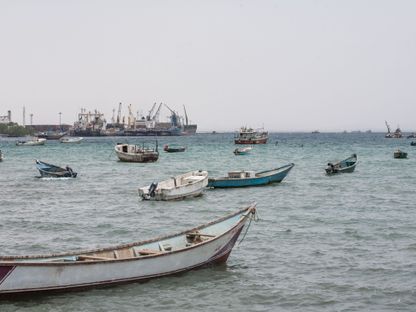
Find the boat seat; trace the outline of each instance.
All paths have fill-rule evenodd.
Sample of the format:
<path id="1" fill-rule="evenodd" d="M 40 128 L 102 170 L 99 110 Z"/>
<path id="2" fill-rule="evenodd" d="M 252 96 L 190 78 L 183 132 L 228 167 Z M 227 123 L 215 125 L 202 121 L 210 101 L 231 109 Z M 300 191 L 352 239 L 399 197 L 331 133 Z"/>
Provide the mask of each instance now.
<path id="1" fill-rule="evenodd" d="M 141 249 L 143 250 L 138 250 L 138 254 L 142 256 L 151 255 L 155 255 L 163 253 L 160 251 L 149 249 Z"/>

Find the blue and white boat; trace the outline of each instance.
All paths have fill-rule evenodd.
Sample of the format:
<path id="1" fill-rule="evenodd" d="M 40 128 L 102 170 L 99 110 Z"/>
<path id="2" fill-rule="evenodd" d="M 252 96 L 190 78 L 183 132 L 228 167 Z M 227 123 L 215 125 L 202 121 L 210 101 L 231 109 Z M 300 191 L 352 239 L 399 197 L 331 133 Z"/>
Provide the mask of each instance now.
<path id="1" fill-rule="evenodd" d="M 65 168 L 60 167 L 40 161 L 41 160 L 36 160 L 36 166 L 39 171 L 41 175 L 41 177 L 57 177 L 55 178 L 70 177 L 75 178 L 77 175 L 77 173 L 73 171 L 70 167 L 66 166 Z"/>
<path id="2" fill-rule="evenodd" d="M 277 183 L 282 181 L 286 177 L 290 170 L 294 167 L 294 163 L 291 163 L 284 166 L 277 168 L 269 170 L 259 172 L 249 171 L 233 171 L 229 172 L 227 177 L 213 178 L 208 179 L 208 187 L 217 188 L 241 187 L 266 185 L 272 183 Z"/>

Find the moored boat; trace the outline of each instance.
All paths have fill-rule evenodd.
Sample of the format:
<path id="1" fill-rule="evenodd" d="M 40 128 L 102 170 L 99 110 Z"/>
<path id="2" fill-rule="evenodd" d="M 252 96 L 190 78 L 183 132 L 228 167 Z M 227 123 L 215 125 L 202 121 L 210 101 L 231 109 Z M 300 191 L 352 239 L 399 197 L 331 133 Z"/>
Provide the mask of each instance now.
<path id="1" fill-rule="evenodd" d="M 192 197 L 200 196 L 208 183 L 208 172 L 206 171 L 198 170 L 185 173 L 157 183 L 153 183 L 150 185 L 145 187 L 139 188 L 139 195 L 145 200 L 161 200 L 165 201 L 170 200 L 177 200 Z"/>
<path id="2" fill-rule="evenodd" d="M 252 147 L 243 147 L 241 148 L 237 148 L 232 152 L 236 155 L 247 155 L 252 149 Z"/>
<path id="3" fill-rule="evenodd" d="M 398 150 L 394 152 L 394 158 L 399 159 L 403 159 L 407 158 L 407 154 L 408 156 L 407 152 L 401 151 L 399 148 Z"/>
<path id="4" fill-rule="evenodd" d="M 234 171 L 228 172 L 228 177 L 213 178 L 209 178 L 208 183 L 208 187 L 219 188 L 241 187 L 265 185 L 276 182 L 277 183 L 282 181 L 287 175 L 294 165 L 295 164 L 291 163 L 275 169 L 258 172 L 250 171 Z"/>
<path id="5" fill-rule="evenodd" d="M 64 137 L 60 139 L 60 143 L 77 144 L 81 143 L 82 140 L 83 142 L 83 137 Z"/>
<path id="6" fill-rule="evenodd" d="M 246 127 L 242 127 L 239 132 L 236 136 L 234 140 L 235 144 L 266 144 L 268 139 L 268 132 L 263 130 L 259 131 Z"/>
<path id="7" fill-rule="evenodd" d="M 0 256 L 0 297 L 17 297 L 27 294 L 38 294 L 44 292 L 66 291 L 133 282 L 145 281 L 150 279 L 187 271 L 208 265 L 226 262 L 247 221 L 255 218 L 255 204 L 214 221 L 173 235 L 168 235 L 149 240 L 120 245 L 113 247 L 74 252 L 45 255 L 21 256 Z"/>
<path id="8" fill-rule="evenodd" d="M 35 135 L 39 138 L 43 138 L 49 140 L 58 140 L 67 134 L 66 132 L 60 131 L 47 131 L 45 132 L 40 132 L 36 134 Z"/>
<path id="9" fill-rule="evenodd" d="M 33 138 L 35 139 L 27 140 L 18 140 L 16 143 L 17 146 L 31 146 L 44 145 L 46 141 L 46 139 L 44 138 Z"/>
<path id="10" fill-rule="evenodd" d="M 357 156 L 356 154 L 352 154 L 351 156 L 341 161 L 340 161 L 333 163 L 332 162 L 328 163 L 328 167 L 325 170 L 328 175 L 340 173 L 350 173 L 354 171 L 357 164 Z"/>
<path id="11" fill-rule="evenodd" d="M 177 145 L 173 146 L 165 145 L 164 146 L 163 150 L 166 152 L 172 153 L 173 152 L 184 152 L 186 149 L 186 147 L 182 146 L 175 146 Z"/>
<path id="12" fill-rule="evenodd" d="M 118 143 L 115 147 L 115 151 L 120 161 L 127 162 L 138 162 L 142 163 L 149 162 L 154 162 L 158 160 L 159 154 L 157 145 L 157 141 L 155 149 L 146 147 L 144 144 L 141 146 L 130 144 L 124 144 Z"/>
<path id="13" fill-rule="evenodd" d="M 46 163 L 42 161 L 38 160 L 36 160 L 36 166 L 39 171 L 41 175 L 41 177 L 57 177 L 55 178 L 70 177 L 75 178 L 78 174 L 72 170 L 73 169 L 68 166 L 65 167 L 65 168 Z"/>

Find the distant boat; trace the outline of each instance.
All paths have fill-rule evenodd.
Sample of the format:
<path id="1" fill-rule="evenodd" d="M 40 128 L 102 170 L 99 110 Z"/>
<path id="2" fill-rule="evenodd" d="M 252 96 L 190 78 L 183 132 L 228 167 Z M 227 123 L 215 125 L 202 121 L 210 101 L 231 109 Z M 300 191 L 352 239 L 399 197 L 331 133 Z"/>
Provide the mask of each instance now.
<path id="1" fill-rule="evenodd" d="M 394 158 L 399 159 L 403 159 L 407 158 L 407 154 L 408 155 L 406 152 L 402 151 L 399 148 L 398 150 L 394 152 Z"/>
<path id="2" fill-rule="evenodd" d="M 350 157 L 344 160 L 334 163 L 328 163 L 328 167 L 325 169 L 327 174 L 330 175 L 340 173 L 350 173 L 354 171 L 357 163 L 357 155 L 353 153 Z"/>
<path id="3" fill-rule="evenodd" d="M 415 132 L 411 133 L 411 134 L 406 137 L 408 138 L 416 138 L 416 133 Z"/>
<path id="4" fill-rule="evenodd" d="M 208 183 L 208 172 L 206 171 L 198 170 L 185 173 L 157 183 L 153 183 L 150 185 L 139 189 L 139 195 L 145 200 L 162 200 L 162 201 L 183 199 L 189 197 L 193 197 L 200 196 Z"/>
<path id="5" fill-rule="evenodd" d="M 416 146 L 416 142 L 413 141 L 409 144 L 412 146 Z"/>
<path id="6" fill-rule="evenodd" d="M 252 149 L 252 147 L 243 147 L 241 148 L 237 148 L 232 152 L 236 155 L 247 155 Z"/>
<path id="7" fill-rule="evenodd" d="M 386 120 L 385 122 L 387 129 L 387 133 L 385 134 L 385 138 L 402 138 L 402 133 L 400 127 L 396 127 L 398 128 L 392 133 L 389 125 Z"/>
<path id="8" fill-rule="evenodd" d="M 1 150 L 0 151 L 0 162 L 3 161 L 3 154 Z"/>
<path id="9" fill-rule="evenodd" d="M 319 130 L 315 130 L 310 133 L 314 134 L 318 134 L 321 132 Z"/>
<path id="10" fill-rule="evenodd" d="M 31 140 L 20 140 L 16 142 L 16 145 L 19 146 L 29 146 L 44 145 L 46 141 L 46 139 L 42 138 L 35 138 Z"/>
<path id="11" fill-rule="evenodd" d="M 213 178 L 209 178 L 208 183 L 208 187 L 219 188 L 241 187 L 265 185 L 276 182 L 277 183 L 282 181 L 287 175 L 294 165 L 295 164 L 291 163 L 284 166 L 274 169 L 259 172 L 255 173 L 254 171 L 233 171 L 229 172 L 227 177 Z"/>
<path id="12" fill-rule="evenodd" d="M 251 129 L 253 128 L 242 127 L 237 135 L 236 135 L 234 140 L 235 144 L 266 144 L 268 139 L 268 132 L 263 130 L 262 131 L 256 130 Z"/>
<path id="13" fill-rule="evenodd" d="M 81 143 L 82 140 L 83 142 L 83 137 L 64 137 L 60 139 L 60 143 L 77 144 Z"/>
<path id="14" fill-rule="evenodd" d="M 164 235 L 153 239 L 129 243 L 111 247 L 90 249 L 82 251 L 44 255 L 0 256 L 0 298 L 12 297 L 21 298 L 25 295 L 38 295 L 42 293 L 77 290 L 82 289 L 135 282 L 143 282 L 151 279 L 193 270 L 204 266 L 225 263 L 244 228 L 247 221 L 255 219 L 256 209 L 255 204 L 216 220 L 172 235 Z"/>
<path id="15" fill-rule="evenodd" d="M 118 143 L 115 147 L 115 151 L 120 161 L 127 162 L 138 162 L 143 163 L 150 162 L 154 162 L 158 160 L 159 154 L 157 146 L 157 141 L 155 149 L 149 148 L 144 145 L 140 146 L 129 144 L 124 144 Z"/>
<path id="16" fill-rule="evenodd" d="M 58 140 L 67 134 L 66 132 L 60 131 L 47 131 L 45 132 L 40 132 L 34 135 L 38 136 L 36 137 L 43 138 L 49 140 Z"/>
<path id="17" fill-rule="evenodd" d="M 184 152 L 186 149 L 186 147 L 182 146 L 174 146 L 164 145 L 163 151 L 171 153 L 176 152 Z"/>
<path id="18" fill-rule="evenodd" d="M 77 173 L 73 171 L 70 167 L 66 166 L 65 168 L 46 163 L 39 160 L 36 160 L 36 166 L 40 173 L 42 177 L 57 177 L 55 178 L 70 177 L 75 178 L 77 175 Z"/>

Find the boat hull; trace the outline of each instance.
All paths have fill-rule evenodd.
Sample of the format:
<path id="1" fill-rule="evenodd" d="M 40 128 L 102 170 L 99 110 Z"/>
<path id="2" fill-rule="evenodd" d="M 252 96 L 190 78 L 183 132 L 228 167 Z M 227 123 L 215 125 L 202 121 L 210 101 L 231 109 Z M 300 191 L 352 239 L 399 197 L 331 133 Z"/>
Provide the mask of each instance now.
<path id="1" fill-rule="evenodd" d="M 235 139 L 235 144 L 266 144 L 268 140 L 268 138 L 263 138 L 259 139 Z"/>
<path id="2" fill-rule="evenodd" d="M 187 271 L 208 265 L 226 261 L 246 222 L 255 211 L 255 207 L 250 207 L 234 215 L 232 219 L 227 219 L 223 222 L 232 221 L 232 225 L 217 237 L 180 250 L 168 252 L 156 255 L 138 256 L 129 258 L 100 261 L 89 261 L 81 262 L 77 261 L 41 262 L 35 260 L 27 262 L 23 261 L 6 261 L 0 258 L 0 297 L 47 292 L 65 291 L 119 284 L 124 283 L 145 281 L 149 279 L 161 277 Z"/>
<path id="3" fill-rule="evenodd" d="M 275 169 L 276 173 L 272 173 L 268 175 L 259 177 L 248 178 L 234 179 L 226 178 L 221 178 L 209 179 L 208 183 L 208 187 L 217 188 L 231 188 L 240 187 L 259 186 L 266 185 L 272 183 L 278 183 L 282 181 L 287 175 L 293 167 L 294 165 L 293 163 L 280 168 Z"/>

